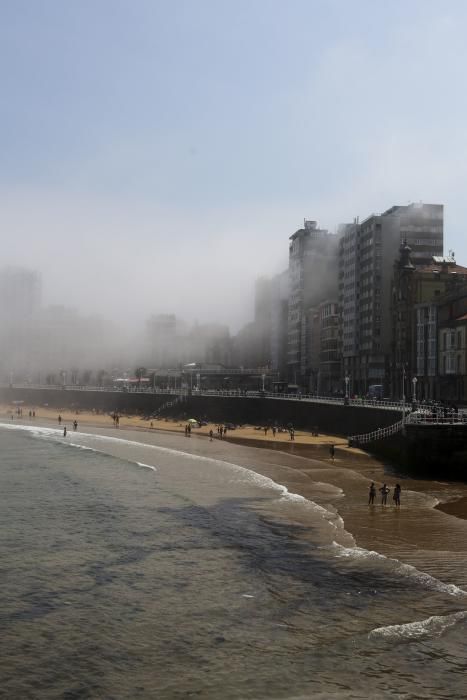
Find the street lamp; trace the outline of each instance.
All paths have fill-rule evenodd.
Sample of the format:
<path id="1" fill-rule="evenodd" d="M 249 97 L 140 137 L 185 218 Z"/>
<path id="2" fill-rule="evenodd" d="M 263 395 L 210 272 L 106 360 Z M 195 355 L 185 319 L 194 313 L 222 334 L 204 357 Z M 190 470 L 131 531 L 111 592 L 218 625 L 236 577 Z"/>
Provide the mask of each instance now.
<path id="1" fill-rule="evenodd" d="M 346 406 L 347 405 L 349 404 L 349 385 L 350 379 L 349 375 L 345 375 L 344 379 L 345 383 L 345 398 L 344 402 Z"/>
<path id="2" fill-rule="evenodd" d="M 265 381 L 266 375 L 264 373 L 261 375 L 262 383 L 262 392 L 266 391 L 265 390 Z"/>
<path id="3" fill-rule="evenodd" d="M 405 409 L 405 377 L 406 375 L 405 370 L 405 366 L 406 365 L 402 364 L 402 421 L 403 431 L 405 431 L 405 424 L 406 420 Z"/>
<path id="4" fill-rule="evenodd" d="M 412 382 L 413 388 L 412 397 L 412 401 L 415 405 L 417 399 L 416 395 L 417 377 L 413 377 Z"/>

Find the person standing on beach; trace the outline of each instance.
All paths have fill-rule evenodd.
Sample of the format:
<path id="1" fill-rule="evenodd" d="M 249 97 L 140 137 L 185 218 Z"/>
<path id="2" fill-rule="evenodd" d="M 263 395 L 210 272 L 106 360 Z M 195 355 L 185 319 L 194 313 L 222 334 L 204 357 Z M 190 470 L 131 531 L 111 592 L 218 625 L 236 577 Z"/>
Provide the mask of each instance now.
<path id="1" fill-rule="evenodd" d="M 58 417 L 58 421 L 59 425 L 61 425 L 62 419 L 61 415 L 59 413 Z"/>
<path id="2" fill-rule="evenodd" d="M 211 428 L 209 432 L 210 441 L 213 441 L 213 431 Z"/>
<path id="3" fill-rule="evenodd" d="M 379 489 L 381 493 L 381 505 L 387 505 L 387 498 L 390 491 L 390 489 L 388 488 L 386 483 L 384 483 L 382 487 Z"/>
<path id="4" fill-rule="evenodd" d="M 376 495 L 376 488 L 374 482 L 371 482 L 371 484 L 369 490 L 369 498 L 368 505 L 374 505 L 374 503 Z"/>
<path id="5" fill-rule="evenodd" d="M 63 437 L 66 437 L 67 433 L 67 430 L 66 425 L 63 430 Z"/>
<path id="6" fill-rule="evenodd" d="M 276 428 L 277 427 L 273 426 L 272 430 L 273 434 L 274 439 L 276 435 Z"/>
<path id="7" fill-rule="evenodd" d="M 400 507 L 400 500 L 401 488 L 400 484 L 396 484 L 393 495 L 394 505 Z"/>
<path id="8" fill-rule="evenodd" d="M 295 431 L 293 427 L 290 430 L 290 437 L 291 441 L 294 441 L 295 439 Z"/>
<path id="9" fill-rule="evenodd" d="M 332 444 L 329 449 L 330 455 L 330 459 L 331 457 L 332 462 L 334 462 L 335 454 L 335 448 L 333 444 Z"/>

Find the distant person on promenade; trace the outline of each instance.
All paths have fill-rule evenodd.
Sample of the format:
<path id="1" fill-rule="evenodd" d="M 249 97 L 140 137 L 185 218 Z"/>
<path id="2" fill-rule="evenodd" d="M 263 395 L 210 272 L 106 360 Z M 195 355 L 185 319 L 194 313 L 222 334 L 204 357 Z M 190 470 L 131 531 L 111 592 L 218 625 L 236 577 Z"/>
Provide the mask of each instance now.
<path id="1" fill-rule="evenodd" d="M 213 431 L 211 428 L 209 432 L 210 441 L 213 441 Z"/>
<path id="2" fill-rule="evenodd" d="M 379 489 L 381 493 L 381 505 L 387 505 L 387 498 L 390 491 L 390 489 L 388 488 L 386 483 L 384 483 L 382 487 Z"/>
<path id="3" fill-rule="evenodd" d="M 274 425 L 272 429 L 273 436 L 275 439 L 276 433 L 276 428 Z"/>
<path id="4" fill-rule="evenodd" d="M 401 488 L 400 484 L 396 484 L 393 495 L 394 505 L 396 506 L 400 506 L 400 500 Z"/>
<path id="5" fill-rule="evenodd" d="M 63 437 L 66 437 L 67 433 L 67 430 L 66 425 L 63 430 Z"/>
<path id="6" fill-rule="evenodd" d="M 332 444 L 329 449 L 330 457 L 333 462 L 334 462 L 335 454 L 335 448 L 333 444 Z"/>
<path id="7" fill-rule="evenodd" d="M 371 484 L 369 488 L 369 498 L 368 505 L 374 505 L 375 500 L 376 496 L 376 488 L 374 482 L 371 482 Z"/>

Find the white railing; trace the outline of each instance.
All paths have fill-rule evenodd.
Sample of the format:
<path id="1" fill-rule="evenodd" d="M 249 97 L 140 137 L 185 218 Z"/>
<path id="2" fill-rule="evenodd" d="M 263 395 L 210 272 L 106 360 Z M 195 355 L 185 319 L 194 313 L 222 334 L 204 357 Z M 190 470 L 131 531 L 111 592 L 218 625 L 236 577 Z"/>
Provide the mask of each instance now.
<path id="1" fill-rule="evenodd" d="M 402 431 L 404 426 L 404 421 L 402 419 L 396 423 L 384 428 L 380 428 L 369 433 L 351 436 L 348 438 L 349 446 L 355 446 L 383 439 Z"/>
<path id="2" fill-rule="evenodd" d="M 407 424 L 416 425 L 467 425 L 467 413 L 448 411 L 446 413 L 442 412 L 424 413 L 415 412 L 410 414 L 406 420 Z"/>
<path id="3" fill-rule="evenodd" d="M 237 397 L 256 399 L 262 398 L 311 402 L 320 404 L 341 405 L 347 405 L 356 408 L 378 408 L 386 410 L 398 411 L 409 410 L 409 404 L 398 401 L 378 400 L 362 398 L 346 398 L 339 396 L 332 396 L 304 393 L 278 393 L 265 391 L 223 390 L 212 389 L 190 390 L 186 387 L 180 388 L 136 387 L 95 386 L 89 385 L 38 384 L 16 383 L 12 385 L 6 384 L 0 385 L 2 388 L 37 389 L 54 390 L 93 391 L 115 393 L 128 393 L 187 396 L 204 396 Z"/>

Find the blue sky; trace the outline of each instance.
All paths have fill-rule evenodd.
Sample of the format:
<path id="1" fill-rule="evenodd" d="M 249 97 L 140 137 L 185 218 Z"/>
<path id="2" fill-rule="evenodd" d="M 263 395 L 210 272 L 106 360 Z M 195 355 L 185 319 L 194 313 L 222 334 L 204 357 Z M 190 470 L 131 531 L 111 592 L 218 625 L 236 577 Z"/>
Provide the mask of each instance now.
<path id="1" fill-rule="evenodd" d="M 467 67 L 467 2 L 418 1 L 260 0 L 146 2 L 142 0 L 46 1 L 3 0 L 0 4 L 1 151 L 0 168 L 0 228 L 6 250 L 5 261 L 42 269 L 46 299 L 108 314 L 133 312 L 136 298 L 141 319 L 152 312 L 173 311 L 185 317 L 230 322 L 235 328 L 252 315 L 252 287 L 256 275 L 276 273 L 287 264 L 288 237 L 307 216 L 334 230 L 338 223 L 414 200 L 445 203 L 445 247 L 454 249 L 459 263 L 467 265 L 465 182 L 467 135 L 465 76 Z"/>

